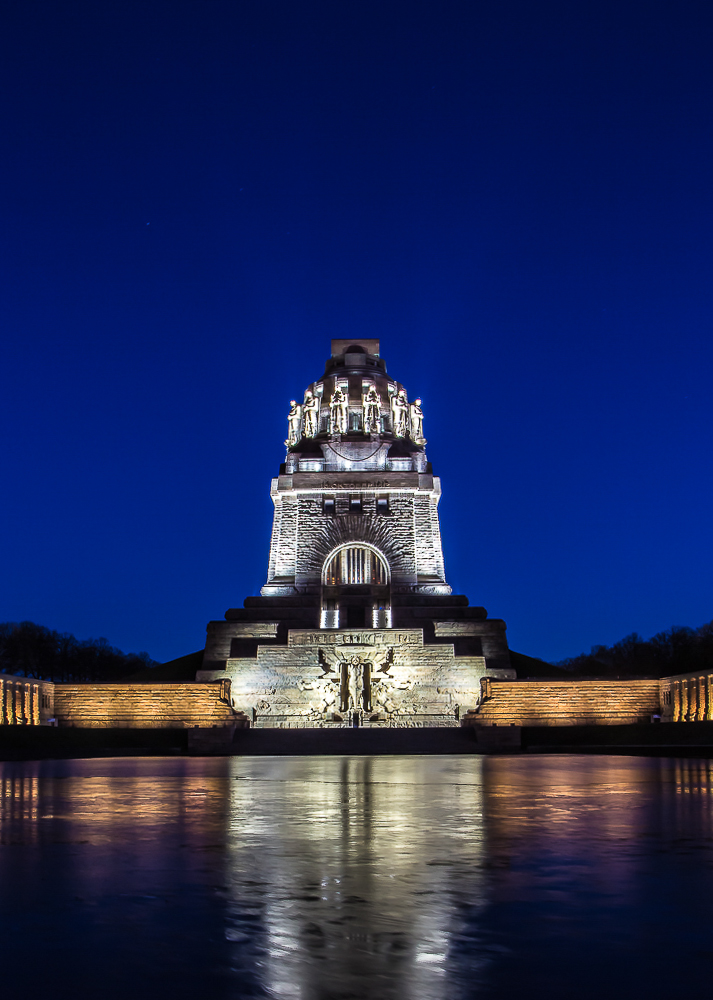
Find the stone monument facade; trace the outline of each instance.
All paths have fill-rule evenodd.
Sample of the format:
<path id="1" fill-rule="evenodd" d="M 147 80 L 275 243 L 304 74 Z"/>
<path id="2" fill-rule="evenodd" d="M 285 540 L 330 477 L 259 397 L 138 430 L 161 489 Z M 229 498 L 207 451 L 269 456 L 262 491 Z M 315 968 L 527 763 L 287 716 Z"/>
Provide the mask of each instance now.
<path id="1" fill-rule="evenodd" d="M 275 509 L 267 579 L 259 597 L 246 598 L 243 608 L 226 611 L 225 620 L 210 622 L 200 681 L 229 680 L 233 707 L 246 714 L 257 727 L 454 726 L 480 703 L 481 678 L 512 679 L 503 621 L 488 619 L 485 609 L 469 606 L 467 597 L 453 595 L 445 576 L 438 511 L 441 488 L 425 455 L 424 415 L 419 397 L 410 402 L 404 385 L 389 377 L 376 340 L 334 340 L 323 377 L 307 387 L 302 404 L 292 399 L 288 415 L 287 456 L 270 490 Z"/>

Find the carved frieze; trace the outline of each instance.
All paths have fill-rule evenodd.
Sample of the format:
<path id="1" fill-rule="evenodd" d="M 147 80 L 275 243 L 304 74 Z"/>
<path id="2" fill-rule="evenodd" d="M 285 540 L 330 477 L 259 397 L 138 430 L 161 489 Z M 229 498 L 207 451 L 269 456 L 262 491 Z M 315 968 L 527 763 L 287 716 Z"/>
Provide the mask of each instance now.
<path id="1" fill-rule="evenodd" d="M 255 623 L 236 623 L 232 626 L 231 631 L 236 638 L 269 638 L 277 636 L 278 626 L 277 622 Z"/>
<path id="2" fill-rule="evenodd" d="M 449 637 L 481 635 L 482 630 L 482 623 L 453 621 L 449 622 L 440 622 L 436 621 L 434 624 L 434 632 L 437 637 Z"/>
<path id="3" fill-rule="evenodd" d="M 400 630 L 394 629 L 378 630 L 374 629 L 362 630 L 290 630 L 288 634 L 288 646 L 363 646 L 367 647 L 397 645 L 423 645 L 423 633 L 421 629 Z"/>

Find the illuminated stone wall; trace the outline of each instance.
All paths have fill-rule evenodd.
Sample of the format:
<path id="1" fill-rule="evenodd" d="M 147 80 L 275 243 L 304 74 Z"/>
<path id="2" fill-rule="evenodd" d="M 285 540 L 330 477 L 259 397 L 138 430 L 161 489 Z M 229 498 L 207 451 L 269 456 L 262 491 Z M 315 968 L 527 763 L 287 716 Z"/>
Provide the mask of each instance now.
<path id="1" fill-rule="evenodd" d="M 701 672 L 678 675 L 661 679 L 660 684 L 662 715 L 662 720 L 676 722 L 713 721 L 713 672 Z"/>
<path id="2" fill-rule="evenodd" d="M 229 683 L 163 683 L 159 684 L 59 684 L 55 686 L 55 710 L 59 726 L 85 728 L 155 728 L 222 727 L 242 723 L 240 717 L 232 710 L 229 700 Z"/>
<path id="3" fill-rule="evenodd" d="M 365 694 L 365 666 L 369 664 L 370 711 L 362 713 L 362 725 L 375 727 L 488 726 L 614 725 L 646 721 L 659 714 L 664 722 L 713 721 L 713 672 L 694 673 L 653 680 L 507 680 L 508 671 L 486 671 L 483 657 L 455 657 L 452 645 L 424 646 L 420 630 L 305 631 L 292 636 L 288 647 L 260 646 L 255 658 L 227 659 L 227 670 L 202 672 L 217 676 L 213 682 L 160 684 L 60 684 L 29 678 L 0 675 L 0 725 L 54 725 L 85 728 L 218 728 L 232 725 L 282 728 L 349 725 L 347 718 Z M 341 699 L 351 707 L 339 720 Z"/>
<path id="4" fill-rule="evenodd" d="M 423 629 L 399 629 L 289 630 L 286 645 L 257 644 L 253 656 L 227 657 L 220 669 L 199 671 L 199 680 L 230 679 L 233 708 L 246 714 L 256 727 L 326 727 L 351 725 L 356 713 L 360 725 L 382 727 L 459 726 L 462 715 L 479 703 L 481 678 L 488 674 L 494 677 L 514 677 L 514 671 L 487 669 L 485 656 L 456 656 L 453 643 L 424 644 Z M 437 623 L 437 633 L 447 638 L 457 630 L 457 636 L 493 629 L 497 623 L 490 622 Z M 253 633 L 255 626 L 215 622 L 228 637 Z M 222 646 L 227 650 L 229 642 L 225 639 Z"/>
<path id="5" fill-rule="evenodd" d="M 480 706 L 466 717 L 465 724 L 492 726 L 518 725 L 523 726 L 598 725 L 632 724 L 639 722 L 650 722 L 653 715 L 660 714 L 660 680 L 534 680 L 500 681 L 486 678 L 482 681 L 483 697 Z"/>
<path id="6" fill-rule="evenodd" d="M 367 542 L 382 552 L 389 564 L 393 590 L 450 593 L 445 577 L 438 512 L 441 491 L 440 480 L 429 473 L 407 472 L 385 472 L 380 478 L 358 470 L 350 474 L 296 473 L 281 475 L 272 481 L 271 494 L 275 508 L 267 582 L 262 594 L 277 594 L 297 588 L 320 588 L 322 567 L 329 553 L 347 541 Z M 379 495 L 388 496 L 388 514 L 381 516 L 376 508 Z M 324 496 L 335 498 L 334 513 L 324 513 Z M 362 504 L 359 514 L 350 514 L 350 500 L 357 496 Z"/>

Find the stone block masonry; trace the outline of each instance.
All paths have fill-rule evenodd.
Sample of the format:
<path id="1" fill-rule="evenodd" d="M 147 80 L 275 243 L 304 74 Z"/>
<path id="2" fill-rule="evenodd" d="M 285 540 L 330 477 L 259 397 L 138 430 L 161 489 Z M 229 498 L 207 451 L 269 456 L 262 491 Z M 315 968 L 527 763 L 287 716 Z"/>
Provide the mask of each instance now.
<path id="1" fill-rule="evenodd" d="M 202 683 L 118 684 L 61 684 L 29 678 L 0 675 L 0 726 L 54 725 L 79 728 L 176 729 L 245 727 L 308 728 L 334 725 L 342 678 L 353 688 L 357 671 L 363 691 L 364 675 L 352 658 L 372 664 L 373 726 L 397 728 L 542 726 L 627 725 L 650 721 L 659 714 L 664 722 L 699 722 L 713 719 L 713 671 L 649 680 L 580 679 L 564 680 L 516 680 L 484 675 L 484 658 L 454 656 L 450 642 L 437 647 L 422 645 L 420 630 L 368 630 L 349 632 L 309 630 L 291 632 L 288 646 L 258 647 L 254 657 L 227 660 L 220 680 Z M 436 622 L 437 632 L 448 634 L 474 630 L 471 622 Z M 242 631 L 272 632 L 271 626 L 243 624 Z M 480 691 L 472 689 L 472 677 L 478 678 Z M 454 709 L 462 706 L 460 719 Z M 227 672 L 234 677 L 232 688 Z"/>
<path id="2" fill-rule="evenodd" d="M 290 476 L 282 475 L 273 481 L 271 493 L 275 508 L 266 593 L 272 593 L 276 585 L 319 590 L 323 565 L 328 554 L 341 544 L 355 539 L 372 544 L 387 558 L 394 586 L 438 585 L 446 587 L 438 515 L 441 481 L 431 475 L 386 473 L 381 489 L 375 487 L 373 481 L 354 476 L 346 483 L 333 483 L 326 491 L 322 475 L 313 473 Z M 388 496 L 388 516 L 378 516 L 377 496 Z M 360 499 L 359 514 L 350 515 L 350 499 L 353 495 Z M 325 513 L 324 496 L 334 497 L 334 513 Z"/>
<path id="3" fill-rule="evenodd" d="M 481 726 L 555 726 L 632 724 L 652 721 L 652 717 L 660 713 L 660 680 L 607 680 L 603 679 L 569 680 L 527 680 L 503 681 L 485 678 L 481 681 L 482 699 L 478 708 L 465 717 L 463 724 Z"/>
<path id="4" fill-rule="evenodd" d="M 424 644 L 423 628 L 385 629 L 363 629 L 353 630 L 287 630 L 285 643 L 256 644 L 247 656 L 227 656 L 216 669 L 199 671 L 200 680 L 230 679 L 232 705 L 251 719 L 251 724 L 258 727 L 290 728 L 343 726 L 352 724 L 355 712 L 359 712 L 360 726 L 401 728 L 459 726 L 462 715 L 477 704 L 480 698 L 480 679 L 485 676 L 504 678 L 514 676 L 514 670 L 488 668 L 482 655 L 457 655 L 453 643 Z M 212 624 L 211 664 L 216 663 L 215 651 L 228 649 L 231 635 L 250 626 L 229 622 Z M 470 622 L 471 632 L 497 628 L 498 622 Z"/>
<path id="5" fill-rule="evenodd" d="M 245 718 L 233 711 L 229 701 L 229 683 L 163 683 L 159 684 L 64 684 L 55 686 L 55 709 L 58 725 L 65 727 L 92 728 L 218 728 L 245 724 Z"/>

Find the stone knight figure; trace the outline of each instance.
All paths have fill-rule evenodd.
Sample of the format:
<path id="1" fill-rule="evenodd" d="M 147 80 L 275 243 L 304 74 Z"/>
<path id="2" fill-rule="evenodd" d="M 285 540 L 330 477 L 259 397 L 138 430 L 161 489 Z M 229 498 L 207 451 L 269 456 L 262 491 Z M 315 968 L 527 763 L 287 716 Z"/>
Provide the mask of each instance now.
<path id="1" fill-rule="evenodd" d="M 404 437 L 408 429 L 408 402 L 405 391 L 402 387 L 392 398 L 391 404 L 393 428 L 393 432 L 396 437 Z"/>
<path id="2" fill-rule="evenodd" d="M 303 433 L 306 438 L 312 438 L 317 434 L 320 403 L 319 399 L 309 390 L 307 390 L 304 397 L 303 412 L 304 422 Z"/>
<path id="3" fill-rule="evenodd" d="M 364 433 L 378 433 L 380 429 L 380 417 L 381 399 L 375 385 L 371 384 L 368 389 L 367 393 L 363 396 L 363 425 Z"/>
<path id="4" fill-rule="evenodd" d="M 330 430 L 332 434 L 346 434 L 348 427 L 348 401 L 341 387 L 337 385 L 331 399 L 330 406 Z"/>
<path id="5" fill-rule="evenodd" d="M 410 407 L 410 435 L 415 444 L 420 445 L 426 444 L 426 440 L 423 435 L 423 412 L 421 406 L 421 399 L 418 397 Z"/>
<path id="6" fill-rule="evenodd" d="M 302 407 L 293 400 L 290 403 L 290 410 L 288 416 L 288 438 L 285 443 L 289 448 L 298 443 L 301 437 Z"/>

